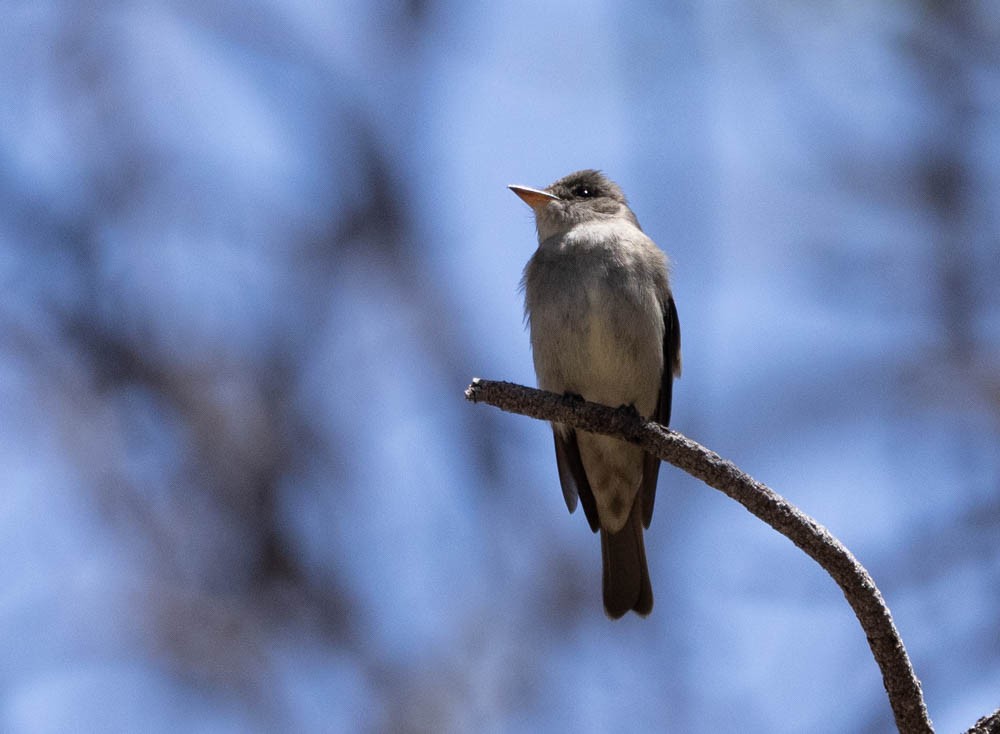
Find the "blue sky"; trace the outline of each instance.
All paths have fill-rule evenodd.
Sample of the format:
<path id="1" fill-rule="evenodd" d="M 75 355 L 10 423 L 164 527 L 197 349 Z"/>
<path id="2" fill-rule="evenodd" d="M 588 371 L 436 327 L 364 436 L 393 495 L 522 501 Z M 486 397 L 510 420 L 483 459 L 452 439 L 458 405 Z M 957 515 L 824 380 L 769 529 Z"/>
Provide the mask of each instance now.
<path id="1" fill-rule="evenodd" d="M 667 10 L 648 4 L 270 3 L 220 2 L 141 5 L 14 3 L 0 38 L 0 278 L 0 455 L 7 470 L 0 535 L 7 590 L 1 595 L 0 723 L 8 731 L 124 730 L 685 731 L 801 732 L 891 731 L 892 718 L 861 630 L 834 583 L 789 543 L 733 503 L 674 469 L 664 468 L 647 546 L 657 606 L 651 618 L 609 622 L 600 610 L 598 545 L 581 516 L 565 514 L 547 426 L 462 400 L 472 376 L 535 383 L 517 283 L 535 244 L 531 214 L 505 185 L 543 185 L 577 168 L 600 168 L 622 185 L 644 228 L 670 256 L 683 335 L 684 375 L 676 387 L 672 426 L 729 458 L 828 526 L 868 567 L 892 608 L 940 731 L 963 729 L 995 707 L 1000 674 L 997 526 L 1000 306 L 996 294 L 1000 77 L 990 59 L 1000 17 L 985 7 L 938 16 L 917 2 L 801 8 L 793 3 L 683 5 Z"/>

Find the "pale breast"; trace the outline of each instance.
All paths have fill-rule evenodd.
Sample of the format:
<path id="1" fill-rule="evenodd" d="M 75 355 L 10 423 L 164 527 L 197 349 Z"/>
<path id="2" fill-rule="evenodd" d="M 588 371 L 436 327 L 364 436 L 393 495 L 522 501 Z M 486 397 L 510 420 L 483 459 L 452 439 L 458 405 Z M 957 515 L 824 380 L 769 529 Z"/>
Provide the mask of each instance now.
<path id="1" fill-rule="evenodd" d="M 558 392 L 577 392 L 588 399 L 610 405 L 633 404 L 646 417 L 655 410 L 662 369 L 663 313 L 653 273 L 657 261 L 649 262 L 649 251 L 644 247 L 622 246 L 622 229 L 616 225 L 599 229 L 593 226 L 580 227 L 542 244 L 526 268 L 524 282 L 535 367 L 540 387 Z M 640 231 L 632 227 L 625 235 L 636 234 L 654 250 L 662 264 L 662 256 Z"/>

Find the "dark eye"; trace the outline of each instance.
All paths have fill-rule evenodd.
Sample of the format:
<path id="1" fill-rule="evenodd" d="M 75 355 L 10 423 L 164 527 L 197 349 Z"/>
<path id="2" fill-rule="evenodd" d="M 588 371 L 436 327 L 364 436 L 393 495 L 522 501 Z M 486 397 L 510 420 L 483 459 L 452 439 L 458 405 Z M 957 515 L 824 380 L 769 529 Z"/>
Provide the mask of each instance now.
<path id="1" fill-rule="evenodd" d="M 590 198 L 594 196 L 594 191 L 589 187 L 585 185 L 578 185 L 572 189 L 572 193 L 575 197 L 586 198 Z"/>

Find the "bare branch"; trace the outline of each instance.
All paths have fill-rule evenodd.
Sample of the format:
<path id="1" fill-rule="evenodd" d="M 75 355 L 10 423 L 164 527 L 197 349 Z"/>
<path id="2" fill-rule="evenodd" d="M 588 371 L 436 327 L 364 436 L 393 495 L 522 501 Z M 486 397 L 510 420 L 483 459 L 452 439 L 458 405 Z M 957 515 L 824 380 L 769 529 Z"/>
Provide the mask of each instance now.
<path id="1" fill-rule="evenodd" d="M 772 490 L 708 449 L 676 432 L 640 418 L 632 411 L 609 407 L 505 382 L 483 380 L 476 378 L 465 392 L 466 398 L 473 402 L 484 402 L 506 411 L 569 425 L 581 430 L 608 435 L 636 444 L 683 470 L 740 503 L 756 516 L 787 537 L 829 573 L 840 587 L 863 628 L 874 657 L 879 667 L 899 731 L 908 734 L 933 732 L 920 686 L 888 608 L 870 575 L 848 550 L 824 527 Z"/>
<path id="2" fill-rule="evenodd" d="M 991 714 L 980 719 L 968 730 L 967 734 L 1000 734 L 1000 708 Z"/>

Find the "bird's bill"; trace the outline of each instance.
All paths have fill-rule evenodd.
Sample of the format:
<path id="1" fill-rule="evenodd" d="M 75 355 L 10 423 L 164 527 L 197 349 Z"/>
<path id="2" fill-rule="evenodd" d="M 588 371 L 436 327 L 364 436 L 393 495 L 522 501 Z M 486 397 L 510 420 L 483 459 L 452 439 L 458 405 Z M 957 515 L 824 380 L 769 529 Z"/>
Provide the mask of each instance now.
<path id="1" fill-rule="evenodd" d="M 538 210 L 553 201 L 559 200 L 559 197 L 545 191 L 528 187 L 515 185 L 510 185 L 507 187 L 534 210 Z"/>

